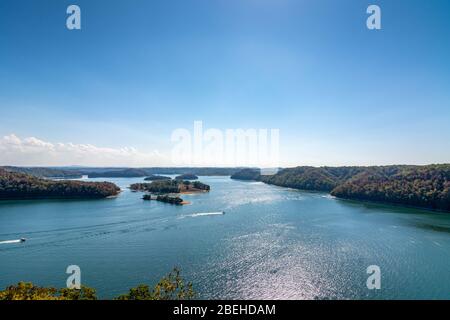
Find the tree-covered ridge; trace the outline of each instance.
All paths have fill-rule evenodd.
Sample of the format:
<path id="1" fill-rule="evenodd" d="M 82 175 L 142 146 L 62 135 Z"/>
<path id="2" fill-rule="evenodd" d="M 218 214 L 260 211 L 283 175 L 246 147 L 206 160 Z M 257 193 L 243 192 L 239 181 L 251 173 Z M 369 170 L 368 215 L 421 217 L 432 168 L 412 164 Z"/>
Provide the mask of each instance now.
<path id="1" fill-rule="evenodd" d="M 0 200 L 27 199 L 93 199 L 104 198 L 118 194 L 121 190 L 115 184 L 107 182 L 93 182 L 71 181 L 56 181 L 40 178 L 26 174 L 10 172 L 0 168 Z"/>
<path id="2" fill-rule="evenodd" d="M 403 166 L 375 167 L 369 168 L 340 185 L 331 191 L 331 195 L 342 198 L 360 200 L 374 201 L 412 206 L 438 210 L 450 211 L 450 165 L 432 165 L 428 166 Z"/>
<path id="3" fill-rule="evenodd" d="M 192 299 L 196 296 L 191 282 L 186 283 L 182 277 L 178 268 L 174 268 L 173 271 L 164 277 L 151 289 L 148 285 L 142 284 L 129 290 L 127 294 L 121 295 L 116 298 L 118 300 L 187 300 Z M 42 287 L 36 286 L 31 283 L 20 282 L 16 285 L 13 285 L 0 292 L 0 301 L 11 300 L 97 300 L 96 290 L 82 285 L 80 289 L 58 289 L 51 287 Z"/>

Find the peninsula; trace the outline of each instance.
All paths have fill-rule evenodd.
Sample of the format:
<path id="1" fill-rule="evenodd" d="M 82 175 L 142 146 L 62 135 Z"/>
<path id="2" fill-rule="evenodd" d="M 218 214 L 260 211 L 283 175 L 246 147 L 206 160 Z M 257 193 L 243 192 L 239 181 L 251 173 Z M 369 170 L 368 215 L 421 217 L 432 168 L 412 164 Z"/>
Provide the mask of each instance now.
<path id="1" fill-rule="evenodd" d="M 277 174 L 268 176 L 261 175 L 259 169 L 245 169 L 232 175 L 232 179 L 261 181 L 269 184 L 303 190 L 327 192 L 336 197 L 344 199 L 375 202 L 407 206 L 442 211 L 450 211 L 450 164 L 434 164 L 423 166 L 401 165 L 362 167 L 301 167 L 282 169 Z"/>
<path id="2" fill-rule="evenodd" d="M 47 179 L 40 178 L 27 174 L 7 171 L 0 168 L 0 200 L 20 200 L 43 199 L 98 199 L 110 197 L 118 195 L 121 189 L 114 184 L 109 182 L 96 182 L 70 181 L 63 180 L 59 181 L 55 181 Z"/>

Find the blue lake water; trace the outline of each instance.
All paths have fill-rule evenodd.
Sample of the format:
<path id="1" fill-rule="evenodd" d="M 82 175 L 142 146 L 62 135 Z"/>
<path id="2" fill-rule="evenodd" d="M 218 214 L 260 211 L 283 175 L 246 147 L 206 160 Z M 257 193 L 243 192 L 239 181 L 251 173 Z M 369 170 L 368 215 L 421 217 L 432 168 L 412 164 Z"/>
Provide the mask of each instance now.
<path id="1" fill-rule="evenodd" d="M 175 266 L 181 267 L 184 278 L 192 282 L 200 298 L 253 299 L 450 299 L 450 214 L 337 200 L 322 193 L 310 193 L 266 185 L 261 183 L 233 181 L 227 177 L 201 177 L 200 181 L 211 184 L 211 193 L 182 196 L 192 204 L 180 207 L 156 202 L 143 202 L 141 193 L 133 193 L 125 188 L 143 179 L 88 179 L 95 181 L 110 180 L 125 190 L 117 198 L 91 201 L 13 201 L 0 202 L 0 288 L 22 280 L 64 288 L 67 276 L 65 272 L 68 265 L 78 265 L 82 269 L 82 283 L 96 288 L 100 297 L 109 298 L 126 292 L 128 288 L 144 283 L 153 284 Z M 381 270 L 381 290 L 368 290 L 366 268 L 371 265 L 378 265 Z M 26 243 L 3 243 L 23 237 L 28 238 Z M 225 210 L 226 215 L 197 215 Z"/>

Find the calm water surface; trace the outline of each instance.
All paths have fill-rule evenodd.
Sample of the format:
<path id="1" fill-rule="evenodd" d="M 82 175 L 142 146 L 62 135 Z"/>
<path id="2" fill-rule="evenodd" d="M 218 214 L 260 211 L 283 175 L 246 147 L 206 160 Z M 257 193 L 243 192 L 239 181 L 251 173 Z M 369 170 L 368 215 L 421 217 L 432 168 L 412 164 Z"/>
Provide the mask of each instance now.
<path id="1" fill-rule="evenodd" d="M 153 284 L 176 265 L 180 267 L 185 278 L 191 281 L 201 298 L 250 299 L 406 299 L 430 298 L 450 299 L 450 215 L 411 209 L 365 204 L 338 200 L 321 193 L 309 193 L 271 186 L 255 182 L 238 182 L 225 177 L 201 177 L 201 181 L 211 185 L 212 191 L 207 194 L 182 196 L 192 205 L 180 207 L 154 202 L 141 201 L 142 194 L 129 192 L 126 187 L 143 179 L 109 179 L 125 189 L 118 198 L 92 201 L 48 201 L 0 202 L 0 288 L 23 280 L 42 285 L 65 286 L 67 265 L 77 264 L 82 268 L 82 283 L 96 288 L 101 297 L 109 298 L 125 292 L 131 287 L 141 283 Z M 379 265 L 382 272 L 382 290 L 368 290 L 366 268 L 370 265 Z M 225 211 L 226 215 L 201 215 L 197 213 Z M 30 239 L 24 243 L 4 243 L 22 237 Z M 106 179 L 88 179 L 101 182 Z"/>

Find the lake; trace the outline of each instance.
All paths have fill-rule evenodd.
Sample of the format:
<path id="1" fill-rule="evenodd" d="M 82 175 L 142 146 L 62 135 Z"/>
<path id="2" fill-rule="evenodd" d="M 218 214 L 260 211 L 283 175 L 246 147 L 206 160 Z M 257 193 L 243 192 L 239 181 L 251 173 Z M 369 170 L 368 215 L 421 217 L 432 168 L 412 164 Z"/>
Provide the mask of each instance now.
<path id="1" fill-rule="evenodd" d="M 227 177 L 200 177 L 200 181 L 211 185 L 211 193 L 181 196 L 191 205 L 180 206 L 141 200 L 142 193 L 134 193 L 125 188 L 144 179 L 87 179 L 91 181 L 112 181 L 124 189 L 118 198 L 112 199 L 81 201 L 0 201 L 0 289 L 23 280 L 44 286 L 64 287 L 68 276 L 65 272 L 68 265 L 80 265 L 82 283 L 95 288 L 101 298 L 110 298 L 126 292 L 128 288 L 144 283 L 154 284 L 175 266 L 181 267 L 183 278 L 192 282 L 200 298 L 211 299 L 450 299 L 450 214 L 420 210 L 339 200 L 322 193 L 311 193 L 251 182 L 234 181 Z M 381 268 L 381 290 L 369 290 L 366 285 L 367 276 L 366 270 L 372 264 Z M 24 243 L 1 242 L 23 238 L 29 239 Z M 202 213 L 225 211 L 226 215 L 211 215 Z"/>

